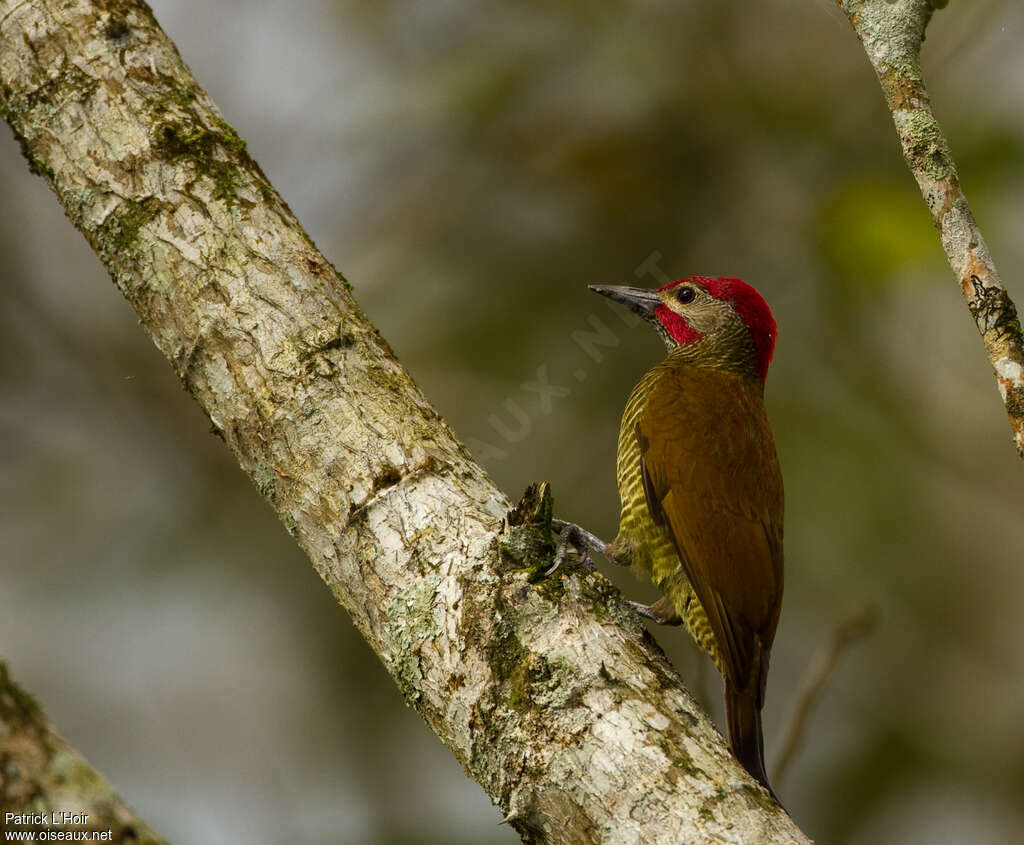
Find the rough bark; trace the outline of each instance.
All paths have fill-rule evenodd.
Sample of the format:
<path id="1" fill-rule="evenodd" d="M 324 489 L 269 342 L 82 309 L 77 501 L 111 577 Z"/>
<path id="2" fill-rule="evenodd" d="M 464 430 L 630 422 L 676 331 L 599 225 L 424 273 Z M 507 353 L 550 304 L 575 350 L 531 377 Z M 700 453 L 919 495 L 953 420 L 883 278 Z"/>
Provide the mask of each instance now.
<path id="1" fill-rule="evenodd" d="M 161 845 L 166 842 L 139 819 L 96 771 L 57 734 L 33 699 L 17 686 L 10 677 L 6 665 L 0 661 L 0 830 L 7 832 L 23 831 L 38 835 L 51 830 L 85 832 L 110 836 L 105 841 L 143 845 Z"/>
<path id="2" fill-rule="evenodd" d="M 947 140 L 933 114 L 921 68 L 920 55 L 926 29 L 935 8 L 946 6 L 945 0 L 836 0 L 852 24 L 877 75 L 897 129 L 904 157 L 920 188 L 941 237 L 942 245 L 992 364 L 1009 419 L 1018 453 L 1024 458 L 1024 338 L 1016 309 L 1003 285 L 961 187 Z"/>
<path id="3" fill-rule="evenodd" d="M 538 494 L 508 526 L 501 521 L 511 504 L 454 437 L 359 310 L 346 283 L 315 247 L 182 61 L 145 4 L 121 0 L 0 2 L 0 105 L 34 171 L 44 176 L 180 378 L 393 676 L 400 690 L 529 842 L 807 843 L 793 822 L 741 768 L 614 589 L 601 576 L 572 568 L 557 580 L 534 583 L 530 573 L 550 558 L 550 500 Z"/>

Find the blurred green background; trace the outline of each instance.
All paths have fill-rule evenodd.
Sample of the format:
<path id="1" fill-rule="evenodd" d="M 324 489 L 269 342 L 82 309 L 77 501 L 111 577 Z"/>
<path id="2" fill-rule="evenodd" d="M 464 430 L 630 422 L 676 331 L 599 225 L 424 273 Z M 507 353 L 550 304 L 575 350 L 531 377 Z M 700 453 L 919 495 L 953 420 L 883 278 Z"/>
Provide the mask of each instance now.
<path id="1" fill-rule="evenodd" d="M 778 792 L 807 833 L 826 843 L 1011 843 L 1024 827 L 1023 477 L 988 362 L 896 141 L 878 86 L 852 31 L 831 0 L 498 2 L 154 0 L 154 11 L 194 71 L 322 249 L 352 281 L 360 301 L 428 395 L 511 496 L 532 480 L 551 480 L 560 513 L 610 538 L 618 513 L 612 466 L 619 413 L 632 383 L 662 352 L 653 332 L 628 327 L 584 287 L 591 282 L 653 283 L 636 271 L 653 253 L 667 275 L 728 274 L 752 281 L 771 303 L 781 330 L 767 395 L 787 485 L 787 594 L 769 682 L 766 728 L 772 764 L 806 665 L 846 613 L 872 605 L 880 620 L 873 634 L 848 652 L 809 724 L 809 736 Z M 210 843 L 512 843 L 516 836 L 398 693 L 251 484 L 240 472 L 48 191 L 8 140 L 1 148 L 0 422 L 3 446 L 0 473 L 0 654 L 70 740 L 172 841 Z M 1024 304 L 1024 8 L 1015 0 L 954 0 L 931 25 L 924 58 L 936 111 L 948 134 L 969 197 L 1012 295 Z M 717 709 L 720 690 L 680 630 L 655 632 L 679 668 Z M 617 339 L 596 362 L 572 339 L 596 316 Z M 528 387 L 541 376 L 570 390 L 545 407 Z M 650 598 L 648 587 L 614 572 L 631 598 Z"/>

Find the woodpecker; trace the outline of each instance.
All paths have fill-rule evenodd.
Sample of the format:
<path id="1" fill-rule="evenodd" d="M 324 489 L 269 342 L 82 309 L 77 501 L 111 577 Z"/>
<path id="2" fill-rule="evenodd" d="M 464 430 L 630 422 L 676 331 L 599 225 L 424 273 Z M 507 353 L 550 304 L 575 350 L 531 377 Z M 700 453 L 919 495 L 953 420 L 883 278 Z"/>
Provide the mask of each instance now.
<path id="1" fill-rule="evenodd" d="M 649 606 L 634 604 L 643 616 L 662 624 L 685 624 L 699 646 L 708 653 L 723 676 L 729 738 L 732 751 L 744 768 L 773 795 L 765 769 L 761 718 L 770 654 L 780 612 L 783 589 L 783 482 L 763 399 L 765 381 L 778 330 L 769 307 L 753 287 L 735 278 L 689 277 L 653 290 L 632 287 L 592 285 L 590 289 L 628 307 L 656 329 L 667 347 L 667 356 L 642 377 L 627 401 L 618 437 L 617 481 L 622 507 L 617 536 L 607 544 L 575 524 L 554 520 L 563 555 L 566 542 L 598 552 L 651 578 L 663 597 Z"/>

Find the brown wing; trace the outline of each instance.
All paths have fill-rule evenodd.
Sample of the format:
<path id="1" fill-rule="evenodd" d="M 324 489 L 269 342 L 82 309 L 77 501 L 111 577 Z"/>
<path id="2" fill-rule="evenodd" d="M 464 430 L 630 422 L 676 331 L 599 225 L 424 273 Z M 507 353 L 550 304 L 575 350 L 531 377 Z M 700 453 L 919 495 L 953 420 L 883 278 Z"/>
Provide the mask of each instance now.
<path id="1" fill-rule="evenodd" d="M 752 378 L 714 370 L 679 368 L 666 370 L 653 389 L 639 421 L 637 434 L 641 449 L 643 482 L 649 510 L 655 521 L 667 523 L 684 569 L 707 615 L 719 649 L 726 679 L 740 690 L 756 679 L 763 686 L 766 659 L 777 625 L 783 586 L 783 490 L 774 442 L 764 409 L 761 383 Z"/>

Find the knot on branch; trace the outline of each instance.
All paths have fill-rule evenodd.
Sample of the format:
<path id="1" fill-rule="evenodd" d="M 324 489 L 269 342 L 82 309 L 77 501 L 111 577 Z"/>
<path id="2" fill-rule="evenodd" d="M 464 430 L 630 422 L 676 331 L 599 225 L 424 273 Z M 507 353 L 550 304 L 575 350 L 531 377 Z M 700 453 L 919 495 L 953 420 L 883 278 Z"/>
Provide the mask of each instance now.
<path id="1" fill-rule="evenodd" d="M 511 564 L 513 568 L 531 570 L 531 581 L 539 579 L 553 559 L 556 545 L 552 532 L 553 498 L 549 482 L 534 482 L 528 486 L 520 500 L 506 515 L 501 531 L 502 537 L 500 544 L 502 558 Z"/>

